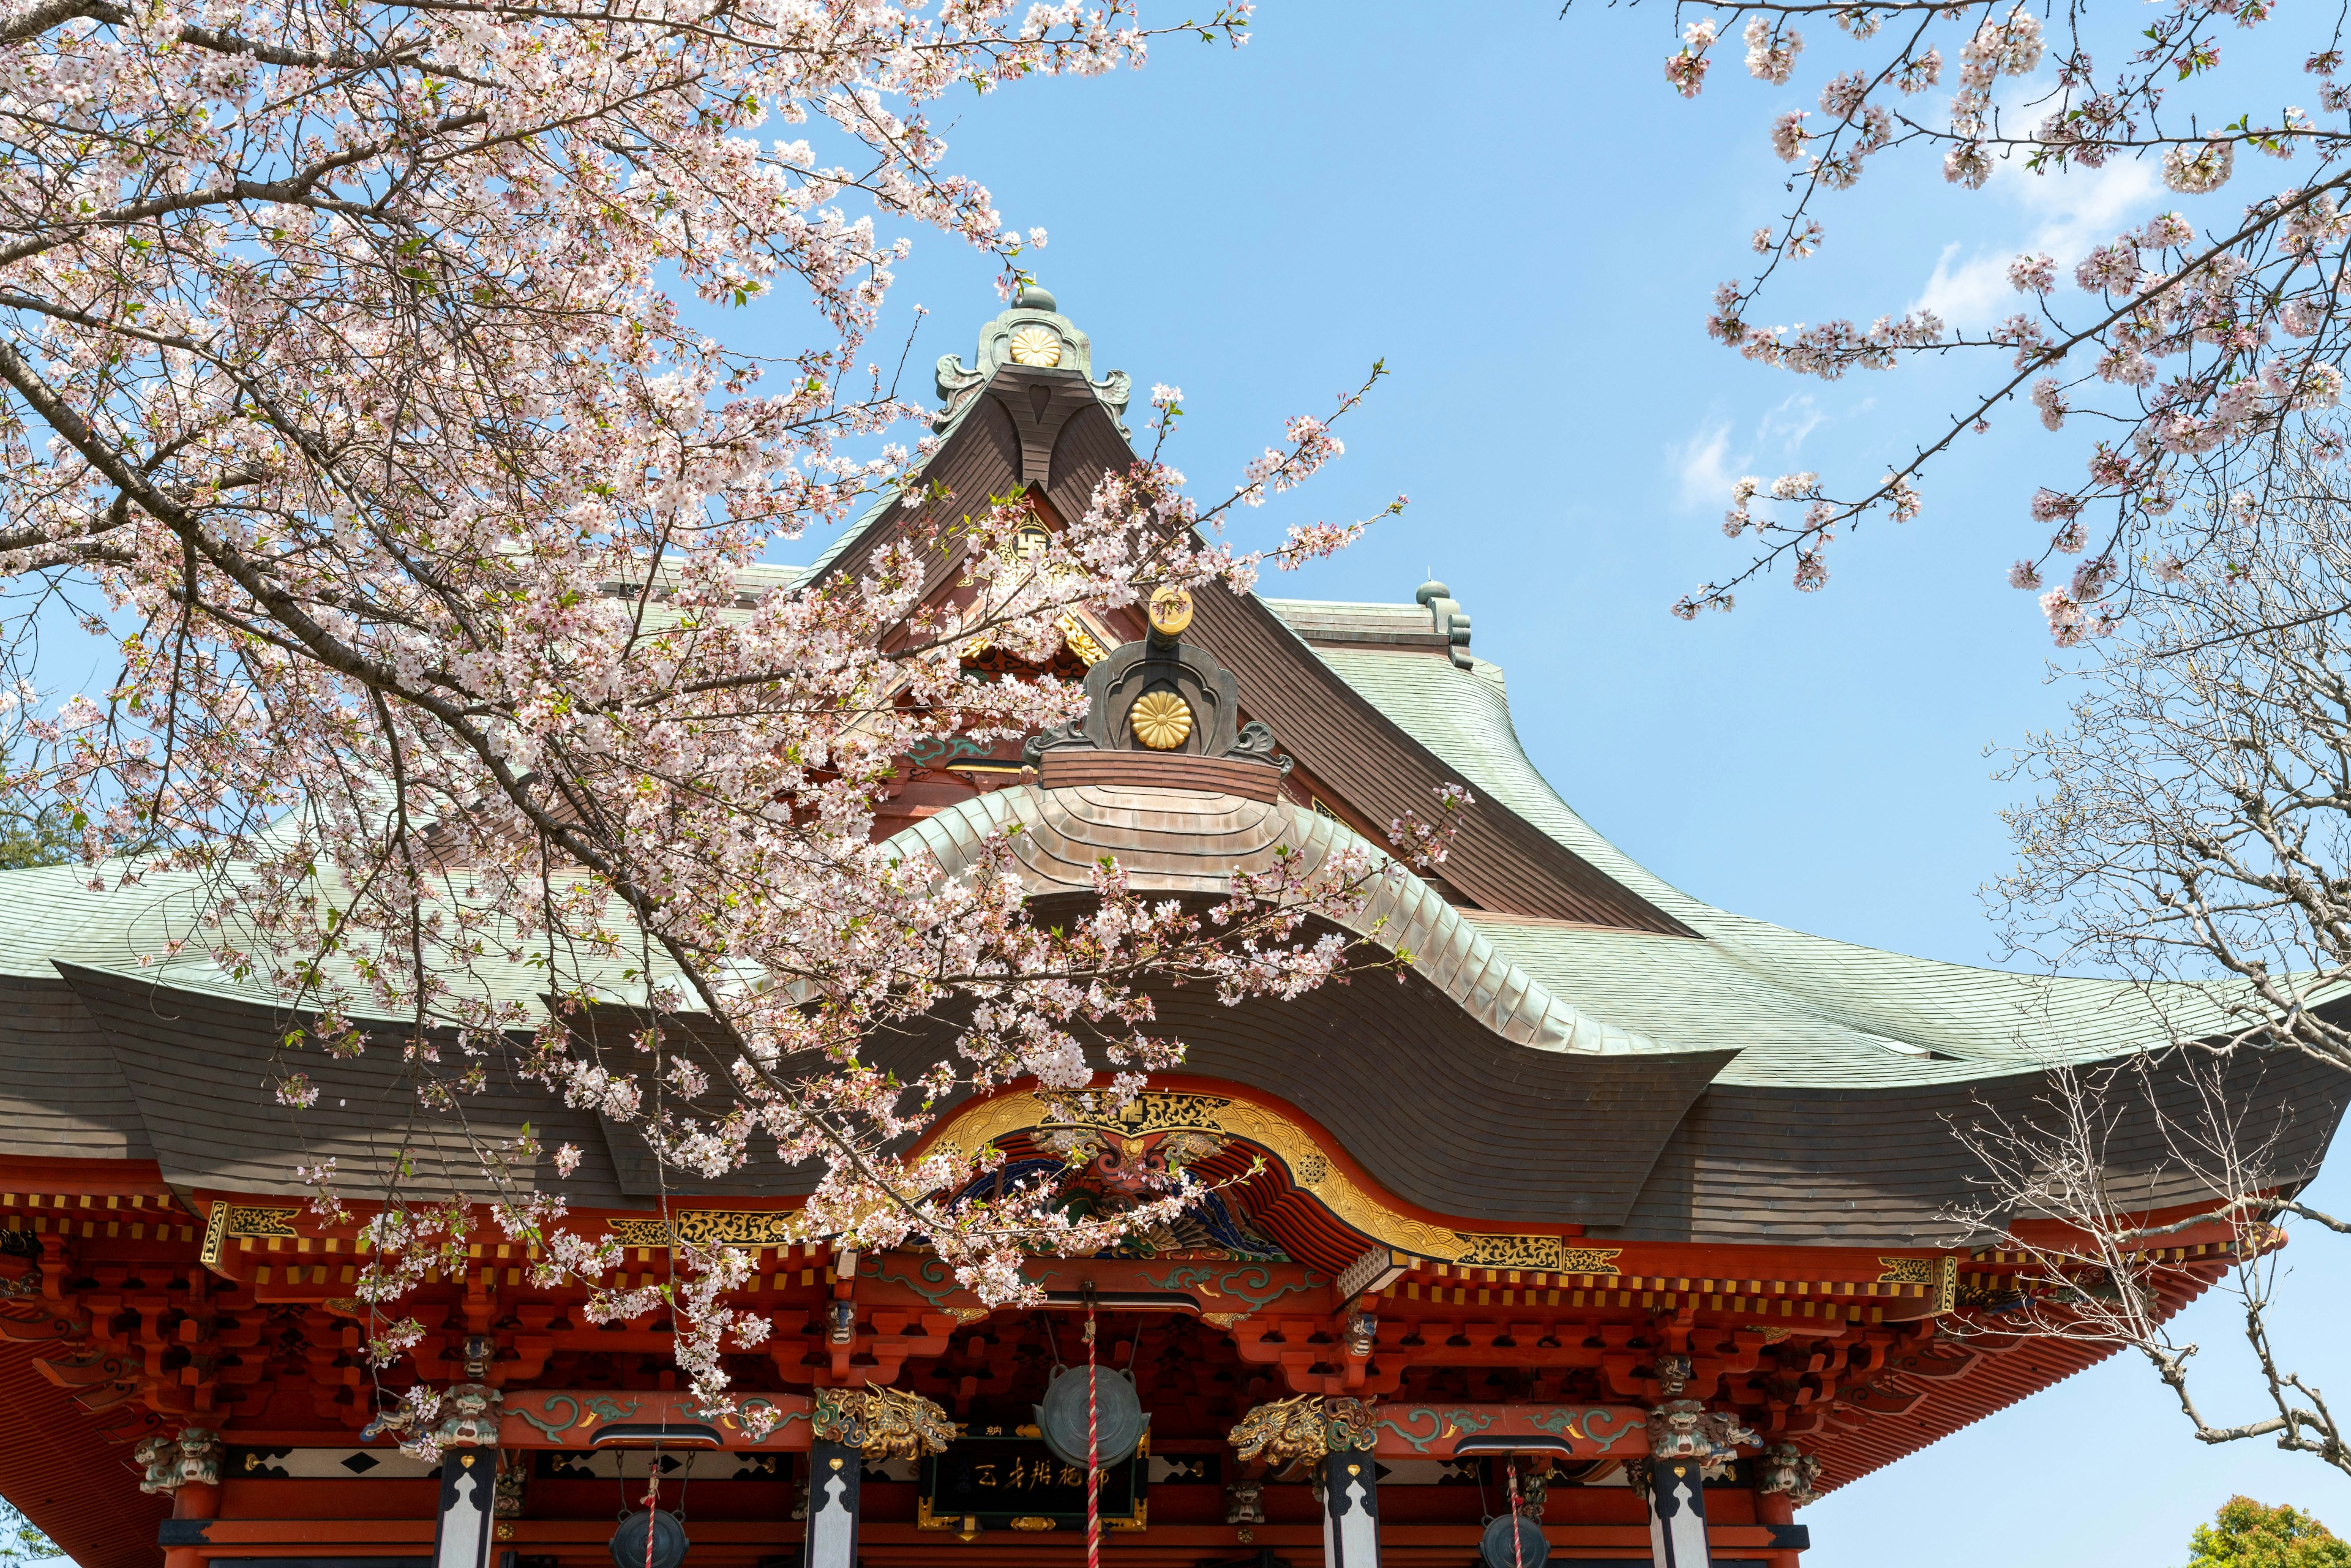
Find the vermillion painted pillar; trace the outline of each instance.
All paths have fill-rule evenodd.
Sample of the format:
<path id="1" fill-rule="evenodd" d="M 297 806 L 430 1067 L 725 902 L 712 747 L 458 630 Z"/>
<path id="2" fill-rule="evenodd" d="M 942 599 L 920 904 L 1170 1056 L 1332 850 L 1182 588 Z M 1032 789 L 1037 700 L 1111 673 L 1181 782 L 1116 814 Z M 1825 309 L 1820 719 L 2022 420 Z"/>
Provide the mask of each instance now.
<path id="1" fill-rule="evenodd" d="M 497 1391 L 475 1383 L 454 1385 L 444 1398 L 449 1413 L 436 1434 L 443 1451 L 439 1505 L 433 1560 L 434 1568 L 490 1568 L 498 1470 L 497 1416 L 493 1408 L 502 1397 Z"/>
<path id="2" fill-rule="evenodd" d="M 1775 1537 L 1790 1542 L 1773 1552 L 1774 1568 L 1797 1568 L 1799 1552 L 1807 1548 L 1809 1533 L 1794 1522 L 1793 1510 L 1814 1500 L 1814 1488 L 1823 1469 L 1821 1461 L 1786 1442 L 1767 1447 L 1755 1461 L 1759 1521 L 1772 1529 Z"/>

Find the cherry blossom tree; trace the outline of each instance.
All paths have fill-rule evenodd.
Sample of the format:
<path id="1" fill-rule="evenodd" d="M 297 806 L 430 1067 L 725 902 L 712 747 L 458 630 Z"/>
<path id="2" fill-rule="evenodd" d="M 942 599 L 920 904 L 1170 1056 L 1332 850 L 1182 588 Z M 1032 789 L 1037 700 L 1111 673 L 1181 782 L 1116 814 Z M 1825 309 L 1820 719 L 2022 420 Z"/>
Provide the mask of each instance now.
<path id="1" fill-rule="evenodd" d="M 2018 1266 L 1991 1287 L 1972 1290 L 1950 1336 L 1996 1353 L 2026 1340 L 2129 1353 L 2156 1375 L 2198 1442 L 2213 1447 L 2260 1441 L 2351 1474 L 2351 1437 L 2320 1385 L 2328 1348 L 2295 1343 L 2291 1312 L 2294 1242 L 2339 1247 L 2351 1224 L 2303 1200 L 2270 1138 L 2249 1134 L 2221 1056 L 2189 1052 L 2050 1072 L 2048 1092 L 2020 1113 L 1978 1111 L 1957 1123 L 1955 1133 L 1980 1163 L 1976 1195 L 1955 1217 L 1973 1244 L 2011 1257 Z M 2119 1156 L 2130 1124 L 2147 1119 L 2157 1076 L 2189 1090 L 2153 1114 L 2166 1173 L 2189 1192 L 2187 1217 L 2158 1224 L 2146 1218 L 2145 1156 Z M 2199 1361 L 2203 1346 L 2184 1335 L 2180 1306 L 2206 1291 L 2229 1308 L 2246 1351 L 2234 1365 Z"/>
<path id="2" fill-rule="evenodd" d="M 2275 1059 L 2304 1056 L 2333 1073 L 2351 1072 L 2351 657 L 2338 629 L 2351 604 L 2351 484 L 2336 438 L 2290 444 L 2261 507 L 2247 497 L 2210 506 L 2200 518 L 2207 559 L 2151 574 L 2121 632 L 2085 652 L 2065 721 L 2010 751 L 2004 774 L 2032 795 L 2005 814 L 2017 860 L 1988 891 L 2011 950 L 2053 969 L 2090 967 L 2137 980 L 2158 1032 L 2148 1053 L 2089 1068 L 2053 1067 L 2044 1094 L 2020 1113 L 1972 1110 L 1954 1128 L 1980 1162 L 1980 1198 L 1959 1216 L 1962 1230 L 2027 1264 L 2019 1282 L 1976 1320 L 1991 1344 L 2018 1333 L 2132 1351 L 2160 1378 L 2199 1442 L 2262 1440 L 2351 1469 L 2342 1417 L 2326 1401 L 2324 1353 L 2291 1345 L 2292 1259 L 2310 1247 L 2338 1248 L 2351 1223 L 2314 1205 L 2300 1186 L 2308 1155 L 2278 1146 L 2295 1119 L 2273 1114 L 2285 1091 L 2262 1082 Z M 2208 1286 L 2231 1304 L 2248 1354 L 2212 1366 L 2165 1309 Z M 2150 1162 L 2166 1180 L 2166 1216 L 2148 1218 Z M 2270 1130 L 2248 1128 L 2257 1104 Z"/>
<path id="3" fill-rule="evenodd" d="M 2011 951 L 2053 969 L 2085 967 L 2193 988 L 2176 1037 L 2255 1050 L 2293 1050 L 2351 1072 L 2351 1031 L 2335 1001 L 2351 981 L 2351 659 L 2337 628 L 2351 601 L 2351 478 L 2339 460 L 2295 452 L 2277 468 L 2268 506 L 2220 505 L 2207 518 L 2212 560 L 2149 581 L 2131 628 L 2095 651 L 2071 679 L 2076 691 L 2064 722 L 2006 753 L 2003 774 L 2032 793 L 2004 815 L 2017 859 L 1989 890 Z"/>
<path id="4" fill-rule="evenodd" d="M 152 957 L 199 956 L 282 998 L 291 1018 L 277 1096 L 298 1110 L 320 1093 L 305 1063 L 364 1051 L 400 1018 L 402 1068 L 425 1106 L 455 1117 L 498 1073 L 643 1130 L 665 1168 L 716 1176 L 758 1159 L 815 1163 L 825 1174 L 802 1223 L 853 1247 L 925 1238 L 984 1298 L 1018 1296 L 1024 1253 L 1102 1245 L 1109 1222 L 1075 1225 L 1030 1189 L 956 1206 L 990 1155 L 897 1155 L 945 1097 L 1029 1076 L 1050 1092 L 1120 1098 L 1181 1050 L 1155 1032 L 1145 981 L 1291 994 L 1356 961 L 1309 917 L 1343 915 L 1393 863 L 1367 854 L 1243 880 L 1214 906 L 1145 903 L 1105 865 L 1095 914 L 1059 929 L 1031 922 L 1007 844 L 953 883 L 918 855 L 871 842 L 877 792 L 919 741 L 1031 735 L 1078 712 L 1081 690 L 1056 679 L 967 680 L 961 653 L 980 640 L 1044 667 L 1071 605 L 1123 606 L 1162 586 L 1220 592 L 1344 544 L 1353 528 L 1317 525 L 1258 555 L 1217 542 L 1225 515 L 1295 485 L 1342 451 L 1326 417 L 1300 416 L 1217 505 L 1196 504 L 1158 445 L 1039 546 L 1022 497 L 965 497 L 950 539 L 918 467 L 932 441 L 883 444 L 915 413 L 868 356 L 912 235 L 932 230 L 998 259 L 1009 290 L 1042 235 L 1008 228 L 984 185 L 951 170 L 930 110 L 950 90 L 989 98 L 1027 79 L 1139 67 L 1155 36 L 1126 4 L 853 0 L 16 0 L 0 21 L 0 569 L 15 589 L 11 675 L 38 687 L 63 604 L 121 651 L 112 684 L 27 710 L 5 791 L 28 813 L 68 815 L 93 888 L 144 884 L 187 914 Z M 561 1187 L 580 1152 L 523 1141 L 478 1150 L 499 1223 L 542 1244 L 544 1270 L 595 1277 L 611 1256 L 562 1226 Z M 428 1269 L 463 1256 L 475 1209 L 392 1201 L 370 1219 L 380 1359 L 415 1335 L 390 1304 Z M 669 1294 L 698 1392 L 721 1396 L 720 1343 L 756 1343 L 765 1321 L 723 1306 L 742 1260 L 695 1252 Z M 855 574 L 781 585 L 746 575 L 768 551 L 877 502 L 899 509 L 900 536 Z M 860 1054 L 872 1031 L 955 1006 L 954 1051 L 904 1083 Z M 567 1027 L 571 1009 L 621 1001 L 641 1020 L 619 1042 Z M 1169 31 L 1240 43 L 1249 8 L 1237 0 Z M 763 358 L 709 325 L 739 321 L 803 346 Z M 1410 825 L 1406 859 L 1442 858 L 1443 828 Z M 321 1207 L 370 1199 L 317 1167 Z M 601 1314 L 651 1311 L 643 1292 L 604 1292 Z M 555 1009 L 513 1001 L 517 968 Z M 951 543 L 967 564 L 943 585 L 935 564 Z M 1160 388 L 1156 440 L 1180 410 Z"/>
<path id="5" fill-rule="evenodd" d="M 1677 614 L 1730 609 L 1737 587 L 1783 566 L 1799 591 L 1823 585 L 1831 543 L 1872 518 L 1917 517 L 1926 474 L 1963 434 L 2027 412 L 2046 428 L 2092 432 L 2085 467 L 2067 474 L 2053 452 L 2051 477 L 2034 495 L 2011 585 L 2035 592 L 2060 646 L 2114 631 L 2151 570 L 2203 557 L 2212 538 L 2190 497 L 2263 496 L 2284 444 L 2340 401 L 2350 340 L 2340 298 L 2351 221 L 2341 209 L 2351 180 L 2351 95 L 2339 16 L 2280 15 L 2270 0 L 2168 0 L 2157 9 L 1979 2 L 1737 0 L 1677 5 L 1678 47 L 1663 63 L 1667 87 L 1695 99 L 1725 53 L 1768 88 L 1802 96 L 1758 130 L 1790 169 L 1785 210 L 1753 235 L 1754 271 L 1718 288 L 1706 326 L 1713 339 L 1746 359 L 1829 381 L 1935 355 L 1970 358 L 1982 368 L 1961 408 L 1922 429 L 1912 453 L 1880 475 L 1839 480 L 1807 472 L 1738 481 L 1723 528 L 1753 547 L 1746 565 L 1681 600 Z M 2161 202 L 2066 268 L 2047 254 L 2018 255 L 2006 269 L 2016 308 L 1997 326 L 1963 330 L 1924 308 L 1794 326 L 1773 324 L 1769 305 L 1782 272 L 1820 250 L 1835 198 L 1896 169 L 1978 192 L 2002 165 L 2031 180 L 2126 161 L 2150 161 L 2167 191 Z M 2259 55 L 2285 48 L 2302 62 L 2311 110 L 2277 104 Z"/>

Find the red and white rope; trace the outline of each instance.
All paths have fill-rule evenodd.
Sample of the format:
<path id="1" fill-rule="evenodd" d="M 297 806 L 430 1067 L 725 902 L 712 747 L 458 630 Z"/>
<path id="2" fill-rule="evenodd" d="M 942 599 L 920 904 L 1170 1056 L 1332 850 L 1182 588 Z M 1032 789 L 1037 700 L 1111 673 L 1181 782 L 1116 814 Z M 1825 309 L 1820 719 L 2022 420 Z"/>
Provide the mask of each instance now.
<path id="1" fill-rule="evenodd" d="M 1090 1301 L 1084 1336 L 1087 1348 L 1089 1417 L 1087 1496 L 1087 1568 L 1100 1568 L 1101 1524 L 1099 1508 L 1099 1448 L 1095 1312 Z"/>
<path id="2" fill-rule="evenodd" d="M 1511 1523 L 1511 1531 L 1515 1568 L 1524 1568 L 1523 1544 L 1520 1533 L 1520 1502 L 1516 1459 L 1506 1459 Z"/>

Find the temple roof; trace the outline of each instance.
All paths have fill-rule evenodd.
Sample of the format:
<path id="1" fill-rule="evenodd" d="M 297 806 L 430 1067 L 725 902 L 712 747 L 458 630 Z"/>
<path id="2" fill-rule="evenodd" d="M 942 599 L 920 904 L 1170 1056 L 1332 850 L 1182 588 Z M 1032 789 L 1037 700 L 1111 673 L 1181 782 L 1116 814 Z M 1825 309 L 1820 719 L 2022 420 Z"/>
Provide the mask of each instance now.
<path id="1" fill-rule="evenodd" d="M 2118 980 L 2027 976 L 1928 960 L 1817 936 L 1719 909 L 1671 886 L 1609 841 L 1565 803 L 1528 758 L 1512 719 L 1502 670 L 1450 642 L 1426 606 L 1268 600 L 1263 603 L 1349 686 L 1471 783 L 1485 810 L 1500 807 L 1689 929 L 1688 936 L 1457 906 L 1400 868 L 1383 946 L 1414 951 L 1425 975 L 1496 1033 L 1530 1049 L 1625 1053 L 1737 1051 L 1717 1081 L 1728 1084 L 1866 1088 L 1930 1085 L 2043 1070 L 2052 1061 L 2093 1061 L 2220 1029 L 2220 1010 L 2199 987 L 2143 988 Z M 0 871 L 11 916 L 0 925 L 0 975 L 49 977 L 59 961 L 209 995 L 261 998 L 255 984 L 223 974 L 193 950 L 158 964 L 156 955 L 185 920 L 193 882 L 167 875 L 99 895 L 78 867 Z M 1277 838 L 1324 848 L 1364 841 L 1339 822 L 1287 802 L 1268 806 L 1196 792 L 1171 797 L 1190 863 L 1179 875 L 1142 874 L 1138 886 L 1211 892 L 1234 864 Z M 976 797 L 901 834 L 958 867 L 972 838 L 1014 821 L 1060 824 L 1072 843 L 1073 878 L 1105 851 L 1133 862 L 1144 842 L 1104 826 L 1119 808 L 1103 795 L 1023 787 Z M 535 1005 L 544 976 L 518 965 L 509 985 L 486 970 L 494 994 Z M 1030 832 L 1021 850 L 1043 892 L 1066 879 L 1040 859 L 1057 835 Z M 1246 846 L 1207 822 L 1250 815 Z M 758 568 L 758 587 L 790 583 L 801 569 Z M 1165 869 L 1171 834 L 1151 836 L 1152 867 Z"/>
<path id="2" fill-rule="evenodd" d="M 2221 1028 L 2220 1010 L 2200 987 L 2145 988 L 2119 980 L 2023 975 L 1925 959 L 1810 935 L 1719 909 L 1672 886 L 1604 838 L 1565 802 L 1529 758 L 1512 719 L 1503 670 L 1484 659 L 1436 657 L 1448 643 L 1425 606 L 1266 600 L 1267 606 L 1350 686 L 1470 781 L 1481 800 L 1499 805 L 1696 932 L 1702 941 L 1479 911 L 1464 912 L 1494 947 L 1571 1006 L 1660 1050 L 1741 1049 L 1719 1082 L 1867 1087 L 1942 1082 L 2042 1069 L 2051 1060 L 2094 1061 Z"/>
<path id="3" fill-rule="evenodd" d="M 1715 908 L 1650 873 L 1572 810 L 1530 760 L 1513 723 L 1503 672 L 1471 652 L 1470 617 L 1441 582 L 1404 603 L 1334 603 L 1202 593 L 1188 630 L 1149 657 L 1185 665 L 1219 738 L 1216 748 L 1154 754 L 1118 736 L 1106 680 L 1144 656 L 1141 618 L 1121 611 L 1095 622 L 1088 734 L 1042 736 L 1033 782 L 999 759 L 987 779 L 908 762 L 893 843 L 927 848 L 953 876 L 981 836 L 1018 821 L 1016 850 L 1040 899 L 1081 899 L 1099 855 L 1117 854 L 1138 890 L 1211 894 L 1279 843 L 1318 856 L 1379 847 L 1383 826 L 1450 783 L 1475 793 L 1440 875 L 1395 870 L 1353 930 L 1415 960 L 1405 980 L 1222 1009 L 1204 994 L 1167 998 L 1162 1021 L 1191 1047 L 1186 1071 L 1277 1095 L 1324 1125 L 1391 1191 L 1434 1212 L 1576 1223 L 1626 1239 L 1875 1243 L 1929 1234 L 1970 1177 L 1949 1118 L 2028 1109 L 2055 1064 L 2111 1060 L 2221 1031 L 2222 1011 L 2203 988 L 2008 974 L 1835 942 Z M 164 875 L 93 894 L 78 868 L 0 873 L 0 994 L 22 998 L 0 1055 L 0 1107 L 16 1107 L 15 1152 L 68 1145 L 132 1150 L 140 1120 L 119 1115 L 125 1076 L 136 1078 L 156 1145 L 180 1138 L 191 1176 L 227 1156 L 205 1124 L 181 1128 L 188 1046 L 213 1051 L 244 1094 L 258 1084 L 278 1000 L 169 940 L 191 928 L 195 884 Z M 809 568 L 762 564 L 740 580 L 746 596 L 857 570 L 895 526 L 979 497 L 1025 493 L 1049 525 L 1083 511 L 1103 475 L 1134 461 L 1122 424 L 1124 378 L 1094 379 L 1086 340 L 1044 298 L 1028 298 L 984 329 L 976 371 L 951 355 L 938 367 L 945 408 L 915 507 L 877 506 Z M 2322 1158 L 2346 1094 L 2337 1077 L 2294 1055 L 2241 1053 L 2226 1071 L 2280 1124 L 2279 1176 L 2303 1180 Z M 2150 1206 L 2194 1197 L 2150 1117 L 2157 1103 L 2193 1090 L 2168 1066 L 2114 1151 Z M 532 965 L 480 966 L 478 983 L 536 1016 L 545 980 Z M 910 1082 L 937 1042 L 913 1030 L 874 1050 Z M 378 1134 L 356 1092 L 341 1132 L 363 1158 Z M 624 1192 L 642 1177 L 616 1146 L 607 1178 Z M 801 1175 L 765 1173 L 762 1191 L 803 1191 Z M 959 561 L 942 559 L 930 591 L 951 592 Z M 615 972 L 609 993 L 625 1006 L 644 993 Z"/>

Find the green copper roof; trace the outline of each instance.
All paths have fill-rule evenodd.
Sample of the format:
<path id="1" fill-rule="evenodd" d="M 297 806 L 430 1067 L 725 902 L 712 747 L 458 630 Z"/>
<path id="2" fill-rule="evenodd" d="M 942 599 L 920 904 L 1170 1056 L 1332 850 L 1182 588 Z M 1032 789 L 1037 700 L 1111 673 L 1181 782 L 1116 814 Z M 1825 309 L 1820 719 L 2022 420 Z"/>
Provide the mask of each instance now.
<path id="1" fill-rule="evenodd" d="M 1922 959 L 1809 935 L 1716 908 L 1665 883 L 1603 837 L 1562 801 L 1527 757 L 1512 721 L 1502 671 L 1435 632 L 1422 606 L 1266 601 L 1341 678 L 1469 781 L 1482 800 L 1508 810 L 1698 933 L 1698 940 L 1439 906 L 1433 894 L 1415 906 L 1413 945 L 1426 955 L 1439 988 L 1508 996 L 1544 1025 L 1502 1031 L 1533 1049 L 1646 1052 L 1739 1050 L 1721 1082 L 1865 1088 L 1930 1084 L 2038 1070 L 2054 1060 L 2091 1061 L 2217 1030 L 2220 1010 L 2195 987 L 2139 988 L 2112 980 L 2031 977 Z M 52 960 L 142 976 L 176 989 L 254 997 L 257 984 L 225 974 L 196 950 L 160 957 L 170 938 L 186 932 L 199 891 L 193 878 L 162 874 L 93 894 L 81 867 L 0 872 L 14 915 L 0 929 L 0 974 L 53 975 Z M 980 831 L 1025 809 L 1026 791 L 984 796 L 904 835 L 939 849 L 967 821 Z M 477 977 L 488 996 L 534 1008 L 547 983 L 538 966 L 491 962 Z M 792 568 L 764 569 L 747 591 L 795 579 Z M 609 987 L 617 1000 L 643 991 L 615 972 Z"/>
<path id="2" fill-rule="evenodd" d="M 1512 721 L 1501 669 L 1479 658 L 1461 669 L 1437 649 L 1405 640 L 1432 631 L 1429 612 L 1416 605 L 1349 605 L 1270 600 L 1265 602 L 1342 678 L 1468 780 L 1481 798 L 1499 804 L 1701 935 L 1699 941 L 1480 913 L 1469 916 L 1492 945 L 1570 1007 L 1667 1050 L 1742 1048 L 1721 1082 L 1884 1087 L 2038 1070 L 2052 1060 L 2092 1061 L 2212 1030 L 2220 1021 L 2218 1008 L 2199 988 L 2145 989 L 2121 981 L 2033 977 L 1922 959 L 1813 936 L 1713 907 L 1663 881 L 1598 833 L 1562 800 L 1527 757 Z"/>

